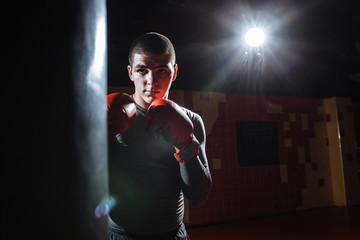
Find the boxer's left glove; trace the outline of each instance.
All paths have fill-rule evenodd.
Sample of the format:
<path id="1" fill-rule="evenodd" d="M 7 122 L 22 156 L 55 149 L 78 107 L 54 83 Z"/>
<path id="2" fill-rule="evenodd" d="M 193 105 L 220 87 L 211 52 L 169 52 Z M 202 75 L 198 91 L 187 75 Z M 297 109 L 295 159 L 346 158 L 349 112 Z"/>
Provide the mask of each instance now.
<path id="1" fill-rule="evenodd" d="M 182 108 L 175 103 L 170 100 L 164 99 L 156 99 L 150 106 L 146 115 L 146 129 L 150 135 L 156 138 L 162 138 L 166 141 L 174 144 L 176 151 L 174 155 L 177 160 L 181 163 L 191 160 L 195 156 L 199 153 L 199 147 L 200 145 L 196 138 L 193 134 L 193 125 L 191 121 Z"/>
<path id="2" fill-rule="evenodd" d="M 112 133 L 116 134 L 125 132 L 129 128 L 135 117 L 136 113 L 136 107 L 135 103 L 132 98 L 128 94 L 122 93 L 112 93 L 107 95 L 107 102 L 108 124 L 108 135 L 112 134 Z"/>

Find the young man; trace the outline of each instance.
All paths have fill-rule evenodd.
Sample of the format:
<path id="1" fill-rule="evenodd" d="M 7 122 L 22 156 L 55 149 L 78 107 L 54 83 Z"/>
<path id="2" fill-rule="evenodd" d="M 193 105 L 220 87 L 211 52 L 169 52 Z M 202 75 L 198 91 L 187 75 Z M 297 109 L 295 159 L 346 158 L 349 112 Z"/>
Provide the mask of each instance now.
<path id="1" fill-rule="evenodd" d="M 183 223 L 184 207 L 184 195 L 195 205 L 200 204 L 206 200 L 211 187 L 212 182 L 205 150 L 206 135 L 202 119 L 199 115 L 168 100 L 169 89 L 176 76 L 178 69 L 176 62 L 174 47 L 168 38 L 158 33 L 151 32 L 142 35 L 135 39 L 130 49 L 128 71 L 130 79 L 134 82 L 135 90 L 134 95 L 126 97 L 123 93 L 121 97 L 108 99 L 108 111 L 120 113 L 125 116 L 115 118 L 111 117 L 109 140 L 109 169 L 110 195 L 116 200 L 114 206 L 109 215 L 109 239 L 189 239 Z M 132 111 L 127 111 L 132 100 L 136 109 L 136 114 Z M 120 108 L 113 102 L 120 101 Z"/>

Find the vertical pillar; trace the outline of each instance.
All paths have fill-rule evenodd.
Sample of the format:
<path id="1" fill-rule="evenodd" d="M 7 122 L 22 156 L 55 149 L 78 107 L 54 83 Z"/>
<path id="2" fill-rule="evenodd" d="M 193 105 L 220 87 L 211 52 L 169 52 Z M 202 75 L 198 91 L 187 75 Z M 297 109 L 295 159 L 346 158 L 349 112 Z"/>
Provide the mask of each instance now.
<path id="1" fill-rule="evenodd" d="M 339 132 L 341 148 L 341 153 L 343 169 L 346 195 L 346 202 L 348 206 L 356 205 L 360 204 L 360 184 L 358 170 L 358 166 L 356 149 L 355 138 L 355 132 L 352 105 L 350 98 L 338 97 L 336 99 L 336 104 L 338 116 L 338 120 Z"/>
<path id="2" fill-rule="evenodd" d="M 13 19 L 16 25 L 16 38 L 13 43 L 19 51 L 12 53 L 13 66 L 12 73 L 15 78 L 11 85 L 8 102 L 11 103 L 11 116 L 15 126 L 10 132 L 12 153 L 7 159 L 6 184 L 7 188 L 6 201 L 3 207 L 6 210 L 4 239 L 107 239 L 107 220 L 106 213 L 100 216 L 95 214 L 95 209 L 108 195 L 106 119 L 106 65 L 106 0 L 74 0 L 70 1 L 40 1 L 14 4 Z"/>
<path id="3" fill-rule="evenodd" d="M 356 159 L 354 128 L 353 117 L 350 109 L 351 103 L 350 99 L 346 98 L 329 98 L 324 100 L 325 111 L 327 120 L 327 125 L 326 123 L 329 145 L 329 158 L 331 170 L 331 174 L 333 193 L 333 201 L 335 206 L 340 206 L 355 205 L 360 203 L 360 184 L 357 170 L 358 166 Z"/>
<path id="4" fill-rule="evenodd" d="M 343 167 L 342 161 L 341 148 L 340 138 L 338 124 L 338 115 L 336 105 L 336 98 L 329 98 L 323 100 L 325 108 L 326 118 L 327 123 L 326 124 L 328 141 L 329 149 L 329 156 L 331 175 L 332 186 L 333 196 L 333 202 L 335 206 L 346 206 L 346 196 Z"/>

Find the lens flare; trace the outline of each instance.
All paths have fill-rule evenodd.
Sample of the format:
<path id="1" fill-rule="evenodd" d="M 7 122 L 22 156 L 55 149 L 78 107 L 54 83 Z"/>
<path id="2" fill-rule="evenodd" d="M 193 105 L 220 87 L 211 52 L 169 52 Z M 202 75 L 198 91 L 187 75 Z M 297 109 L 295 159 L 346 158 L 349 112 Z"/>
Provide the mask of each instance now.
<path id="1" fill-rule="evenodd" d="M 111 210 L 114 206 L 116 202 L 114 198 L 110 196 L 109 198 L 105 199 L 99 203 L 96 207 L 94 211 L 95 217 L 98 218 L 108 215 Z"/>

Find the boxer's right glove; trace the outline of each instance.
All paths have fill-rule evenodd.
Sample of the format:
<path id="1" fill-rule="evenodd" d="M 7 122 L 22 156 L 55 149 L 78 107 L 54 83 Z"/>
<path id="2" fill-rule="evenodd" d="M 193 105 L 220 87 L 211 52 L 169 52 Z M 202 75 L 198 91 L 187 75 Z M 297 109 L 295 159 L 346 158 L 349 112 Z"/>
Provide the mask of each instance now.
<path id="1" fill-rule="evenodd" d="M 112 133 L 116 134 L 125 132 L 129 128 L 135 117 L 136 113 L 136 107 L 135 103 L 132 98 L 128 94 L 122 93 L 113 93 L 107 95 L 107 102 L 108 124 L 108 135 L 112 134 Z"/>
<path id="2" fill-rule="evenodd" d="M 174 155 L 177 160 L 181 163 L 183 163 L 190 160 L 199 153 L 199 147 L 200 145 L 196 138 L 193 134 L 193 125 L 191 121 L 184 111 L 175 103 L 170 100 L 164 99 L 156 99 L 150 106 L 146 115 L 146 129 L 150 135 L 157 138 L 160 137 L 169 142 L 174 144 L 176 151 Z"/>

